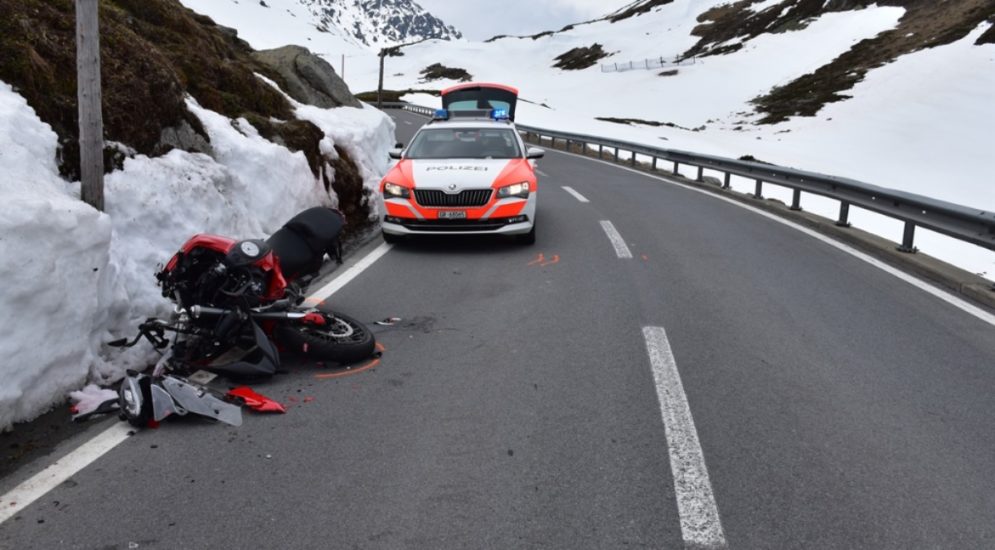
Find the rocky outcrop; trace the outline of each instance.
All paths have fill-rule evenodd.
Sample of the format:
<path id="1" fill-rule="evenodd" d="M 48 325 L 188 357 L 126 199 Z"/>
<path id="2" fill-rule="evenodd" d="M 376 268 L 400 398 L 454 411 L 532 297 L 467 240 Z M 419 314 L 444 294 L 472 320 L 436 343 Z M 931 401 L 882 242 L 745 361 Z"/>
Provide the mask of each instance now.
<path id="1" fill-rule="evenodd" d="M 360 107 L 361 103 L 353 96 L 345 82 L 341 79 L 332 66 L 323 59 L 300 46 L 286 46 L 281 48 L 256 52 L 252 54 L 254 59 L 279 74 L 284 82 L 284 90 L 292 97 L 299 102 L 324 108 L 331 108 L 343 106 Z"/>

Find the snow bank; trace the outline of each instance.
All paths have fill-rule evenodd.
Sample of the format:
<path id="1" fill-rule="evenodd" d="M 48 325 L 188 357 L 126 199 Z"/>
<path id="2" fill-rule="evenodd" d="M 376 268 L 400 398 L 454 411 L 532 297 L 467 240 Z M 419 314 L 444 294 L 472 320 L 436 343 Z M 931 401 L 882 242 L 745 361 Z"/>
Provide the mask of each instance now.
<path id="1" fill-rule="evenodd" d="M 245 119 L 231 120 L 188 100 L 188 108 L 200 119 L 211 139 L 214 157 L 175 150 L 159 158 L 138 155 L 125 161 L 123 169 L 105 177 L 105 215 L 79 202 L 78 187 L 60 180 L 55 163 L 57 136 L 10 87 L 0 81 L 0 190 L 5 200 L 0 206 L 0 275 L 5 283 L 0 294 L 2 340 L 0 344 L 0 378 L 0 429 L 31 418 L 64 399 L 67 392 L 81 387 L 85 381 L 108 383 L 121 377 L 126 368 L 146 368 L 155 353 L 147 343 L 125 351 L 107 347 L 102 342 L 136 334 L 137 324 L 149 316 L 168 314 L 171 307 L 155 284 L 154 273 L 192 234 L 206 232 L 245 238 L 266 237 L 299 211 L 318 204 L 333 205 L 338 201 L 311 172 L 306 157 L 264 139 Z M 393 140 L 393 125 L 384 114 L 366 109 L 343 108 L 327 110 L 297 105 L 303 118 L 314 119 L 327 133 L 322 150 L 339 145 L 354 156 L 366 181 L 375 182 L 387 169 L 387 153 Z"/>
<path id="2" fill-rule="evenodd" d="M 57 136 L 48 125 L 41 122 L 25 100 L 8 85 L 0 81 L 0 196 L 0 280 L 4 281 L 0 295 L 0 380 L 0 430 L 12 423 L 30 419 L 82 385 L 87 376 L 87 365 L 95 361 L 99 329 L 106 317 L 101 308 L 109 292 L 108 269 L 111 219 L 71 196 L 68 184 L 59 178 L 56 163 Z"/>

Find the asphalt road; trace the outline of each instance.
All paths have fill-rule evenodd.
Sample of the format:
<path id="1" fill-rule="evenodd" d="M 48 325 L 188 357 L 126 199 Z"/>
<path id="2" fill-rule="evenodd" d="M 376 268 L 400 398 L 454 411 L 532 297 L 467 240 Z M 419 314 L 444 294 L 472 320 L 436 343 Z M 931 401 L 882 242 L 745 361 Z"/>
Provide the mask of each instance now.
<path id="1" fill-rule="evenodd" d="M 674 446 L 684 436 L 661 409 L 661 382 L 647 352 L 644 327 L 664 328 L 682 384 L 725 538 L 731 548 L 995 548 L 995 340 L 992 326 L 852 256 L 766 218 L 693 191 L 588 159 L 551 152 L 541 162 L 538 240 L 531 248 L 496 239 L 454 238 L 418 240 L 394 248 L 331 298 L 334 307 L 366 321 L 400 316 L 397 325 L 376 328 L 386 353 L 376 368 L 337 379 L 320 379 L 321 367 L 299 364 L 256 390 L 292 404 L 287 416 L 248 416 L 240 429 L 189 420 L 138 433 L 0 526 L 0 548 L 681 548 L 690 539 L 684 529 L 697 511 L 678 505 L 685 470 L 674 465 Z M 394 111 L 400 141 L 407 141 L 423 118 Z M 46 465 L 39 460 L 0 481 L 4 492 Z M 633 257 L 621 259 L 600 222 L 611 222 Z M 590 202 L 583 202 L 561 188 L 568 185 Z"/>

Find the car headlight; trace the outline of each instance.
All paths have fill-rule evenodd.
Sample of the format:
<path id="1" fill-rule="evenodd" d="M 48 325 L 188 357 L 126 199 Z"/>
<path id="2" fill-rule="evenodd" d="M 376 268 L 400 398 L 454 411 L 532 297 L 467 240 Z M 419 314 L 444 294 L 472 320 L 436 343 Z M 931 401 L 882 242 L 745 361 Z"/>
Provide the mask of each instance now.
<path id="1" fill-rule="evenodd" d="M 530 187 L 530 182 L 522 182 L 513 185 L 502 187 L 498 189 L 498 198 L 505 198 L 514 197 L 523 198 L 528 198 Z"/>
<path id="2" fill-rule="evenodd" d="M 384 185 L 383 193 L 386 198 L 410 198 L 410 190 L 402 186 L 389 182 Z"/>

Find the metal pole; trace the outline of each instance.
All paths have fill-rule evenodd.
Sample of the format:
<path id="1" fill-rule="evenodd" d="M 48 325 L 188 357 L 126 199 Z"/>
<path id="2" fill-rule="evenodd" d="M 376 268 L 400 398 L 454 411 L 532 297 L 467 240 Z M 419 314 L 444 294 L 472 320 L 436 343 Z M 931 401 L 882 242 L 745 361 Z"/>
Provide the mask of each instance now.
<path id="1" fill-rule="evenodd" d="M 614 150 L 614 162 L 618 162 L 619 153 L 619 149 L 616 147 Z"/>
<path id="2" fill-rule="evenodd" d="M 103 133 L 100 58 L 98 4 L 98 0 L 76 0 L 77 46 L 79 133 L 81 181 L 81 196 L 82 200 L 100 211 L 104 211 L 104 192 Z"/>
<path id="3" fill-rule="evenodd" d="M 758 179 L 756 180 L 755 191 L 753 197 L 757 199 L 761 199 L 763 198 L 762 193 L 762 180 Z"/>
<path id="4" fill-rule="evenodd" d="M 598 146 L 598 158 L 601 159 L 603 158 L 603 146 L 604 145 L 600 144 Z"/>
<path id="5" fill-rule="evenodd" d="M 633 150 L 630 162 L 631 166 L 633 166 L 633 168 L 636 164 L 636 152 L 634 151 Z"/>
<path id="6" fill-rule="evenodd" d="M 386 55 L 386 49 L 381 49 L 379 55 L 379 79 L 377 95 L 377 108 L 382 110 L 382 94 L 383 90 L 384 70 L 384 62 Z"/>
<path id="7" fill-rule="evenodd" d="M 652 171 L 656 171 L 657 170 L 657 166 L 658 158 L 654 156 L 652 159 Z"/>
<path id="8" fill-rule="evenodd" d="M 673 166 L 673 172 L 671 172 L 675 175 L 679 175 L 679 163 L 676 161 L 674 161 Z"/>
<path id="9" fill-rule="evenodd" d="M 696 181 L 699 182 L 703 182 L 703 167 L 699 166 L 698 169 L 697 177 Z"/>
<path id="10" fill-rule="evenodd" d="M 802 209 L 800 205 L 800 201 L 801 191 L 798 189 L 794 189 L 793 194 L 792 203 L 789 210 L 797 211 L 801 211 Z"/>
<path id="11" fill-rule="evenodd" d="M 731 173 L 726 172 L 724 178 L 723 189 L 730 189 Z"/>
<path id="12" fill-rule="evenodd" d="M 344 81 L 345 77 L 345 56 L 343 53 L 341 56 L 341 72 L 340 76 Z"/>
<path id="13" fill-rule="evenodd" d="M 916 253 L 917 251 L 914 245 L 915 224 L 908 220 L 905 225 L 902 245 L 896 248 L 900 251 L 907 253 Z"/>
<path id="14" fill-rule="evenodd" d="M 849 203 L 841 201 L 839 218 L 835 225 L 842 227 L 850 227 L 850 224 L 848 220 L 849 208 Z"/>

